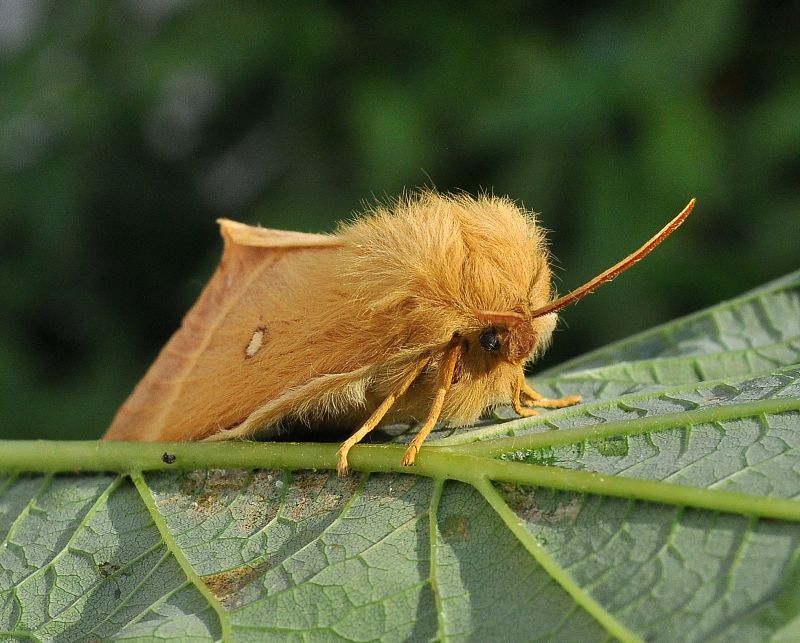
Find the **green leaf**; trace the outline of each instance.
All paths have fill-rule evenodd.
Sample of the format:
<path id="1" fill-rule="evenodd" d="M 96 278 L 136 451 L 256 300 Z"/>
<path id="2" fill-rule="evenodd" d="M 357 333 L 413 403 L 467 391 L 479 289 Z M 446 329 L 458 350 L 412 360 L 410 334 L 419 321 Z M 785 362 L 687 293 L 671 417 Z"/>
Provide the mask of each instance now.
<path id="1" fill-rule="evenodd" d="M 339 479 L 334 473 L 336 444 L 159 444 L 5 441 L 0 450 L 0 635 L 7 640 L 428 640 L 797 640 L 800 636 L 800 326 L 800 276 L 798 272 L 741 297 L 594 352 L 533 379 L 532 384 L 546 395 L 583 394 L 583 404 L 519 420 L 506 408 L 470 429 L 438 429 L 412 469 L 399 466 L 407 435 L 394 436 L 388 443 L 355 447 L 350 457 L 355 474 Z"/>

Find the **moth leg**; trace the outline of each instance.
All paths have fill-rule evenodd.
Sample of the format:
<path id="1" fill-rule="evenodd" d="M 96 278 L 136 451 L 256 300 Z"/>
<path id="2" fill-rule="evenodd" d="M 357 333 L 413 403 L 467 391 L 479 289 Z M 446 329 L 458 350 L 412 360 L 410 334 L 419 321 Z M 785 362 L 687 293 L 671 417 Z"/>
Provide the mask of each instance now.
<path id="1" fill-rule="evenodd" d="M 544 408 L 561 408 L 579 403 L 582 399 L 580 395 L 567 396 L 557 399 L 549 399 L 544 397 L 529 386 L 526 382 L 524 376 L 524 372 L 520 372 L 519 378 L 515 387 L 513 401 L 515 412 L 525 417 L 538 414 L 527 406 L 523 406 L 522 401 L 523 397 L 527 399 L 531 406 L 536 406 Z"/>
<path id="2" fill-rule="evenodd" d="M 428 416 L 404 454 L 401 462 L 404 467 L 413 465 L 421 446 L 435 425 L 441 413 L 446 393 L 450 389 L 461 348 L 461 340 L 450 344 L 440 369 L 439 383 Z"/>
<path id="3" fill-rule="evenodd" d="M 531 417 L 539 414 L 537 411 L 527 406 L 524 406 L 521 399 L 522 393 L 522 386 L 525 385 L 524 377 L 524 373 L 521 372 L 514 384 L 512 395 L 512 405 L 515 412 L 522 417 Z M 540 398 L 543 397 L 531 389 L 534 394 Z"/>
<path id="4" fill-rule="evenodd" d="M 342 443 L 337 453 L 337 473 L 341 476 L 346 475 L 349 470 L 347 459 L 350 449 L 358 443 L 371 431 L 376 427 L 399 397 L 403 395 L 429 362 L 431 358 L 427 357 L 418 362 L 409 374 L 400 384 L 396 390 L 389 394 L 360 428 L 349 438 Z"/>

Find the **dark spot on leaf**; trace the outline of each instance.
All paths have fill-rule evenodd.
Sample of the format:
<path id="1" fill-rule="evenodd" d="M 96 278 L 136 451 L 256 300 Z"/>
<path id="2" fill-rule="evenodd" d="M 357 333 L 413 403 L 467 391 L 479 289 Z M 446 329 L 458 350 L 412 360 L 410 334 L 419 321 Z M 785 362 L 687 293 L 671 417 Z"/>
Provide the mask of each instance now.
<path id="1" fill-rule="evenodd" d="M 208 517 L 217 513 L 236 495 L 241 491 L 242 487 L 249 484 L 253 473 L 246 471 L 213 469 L 205 471 L 198 470 L 181 477 L 181 492 L 193 499 L 191 506 L 192 511 Z"/>
<path id="2" fill-rule="evenodd" d="M 204 508 L 213 503 L 217 497 L 217 494 L 213 492 L 207 492 L 200 495 L 195 502 L 196 506 L 199 508 Z"/>
<path id="3" fill-rule="evenodd" d="M 505 483 L 499 483 L 497 487 L 510 507 L 519 517 L 528 522 L 536 524 L 572 524 L 579 512 L 582 502 L 582 496 L 557 493 L 552 490 L 548 490 Z"/>
<path id="4" fill-rule="evenodd" d="M 444 523 L 442 531 L 442 535 L 445 540 L 468 540 L 469 536 L 469 531 L 470 521 L 468 517 L 463 515 L 455 515 L 447 518 Z"/>
<path id="5" fill-rule="evenodd" d="M 120 588 L 115 588 L 113 595 L 115 600 L 118 600 L 121 596 L 122 593 Z"/>
<path id="6" fill-rule="evenodd" d="M 101 576 L 105 578 L 111 575 L 120 569 L 119 565 L 109 562 L 104 562 L 98 565 L 98 570 Z"/>
<path id="7" fill-rule="evenodd" d="M 595 441 L 591 443 L 598 451 L 602 456 L 611 457 L 622 457 L 627 456 L 629 447 L 627 438 L 623 436 L 613 436 L 606 439 Z"/>
<path id="8" fill-rule="evenodd" d="M 235 602 L 234 597 L 237 592 L 250 583 L 262 576 L 267 570 L 268 566 L 265 562 L 261 564 L 253 566 L 247 565 L 220 573 L 201 577 L 203 582 L 216 597 L 224 606 L 229 607 Z"/>
<path id="9" fill-rule="evenodd" d="M 523 487 L 509 483 L 498 483 L 497 486 L 499 490 L 505 498 L 506 501 L 513 511 L 517 512 L 523 507 L 528 495 L 528 491 Z M 504 455 L 502 459 L 506 459 Z"/>
<path id="10" fill-rule="evenodd" d="M 715 400 L 724 401 L 735 397 L 741 394 L 741 391 L 737 388 L 731 385 L 725 384 L 720 384 L 720 385 L 713 387 L 710 392 L 715 399 Z M 695 406 L 689 408 L 694 408 L 698 405 L 694 405 Z"/>
<path id="11" fill-rule="evenodd" d="M 164 452 L 161 457 L 162 461 L 167 464 L 172 464 L 177 460 L 176 455 L 165 452 Z"/>

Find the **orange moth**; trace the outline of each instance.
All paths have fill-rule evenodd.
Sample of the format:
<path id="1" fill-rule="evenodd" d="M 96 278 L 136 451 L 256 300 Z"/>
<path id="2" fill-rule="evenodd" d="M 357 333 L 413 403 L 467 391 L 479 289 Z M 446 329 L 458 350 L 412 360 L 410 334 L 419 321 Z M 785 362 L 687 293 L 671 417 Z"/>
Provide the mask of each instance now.
<path id="1" fill-rule="evenodd" d="M 338 473 L 348 472 L 347 452 L 379 424 L 422 423 L 401 462 L 412 465 L 422 444 L 439 419 L 457 427 L 473 423 L 487 408 L 510 401 L 519 416 L 536 415 L 534 407 L 557 408 L 579 403 L 579 396 L 546 399 L 526 384 L 522 367 L 548 347 L 559 310 L 572 304 L 644 257 L 683 222 L 694 206 L 694 199 L 667 225 L 635 252 L 567 295 L 555 299 L 544 233 L 532 213 L 523 211 L 509 199 L 492 196 L 443 195 L 426 190 L 374 208 L 352 222 L 343 224 L 335 235 L 306 234 L 253 227 L 225 219 L 219 221 L 225 246 L 217 271 L 170 340 L 115 417 L 104 439 L 155 441 L 240 439 L 263 429 L 298 422 L 316 426 L 358 428 L 338 450 Z"/>

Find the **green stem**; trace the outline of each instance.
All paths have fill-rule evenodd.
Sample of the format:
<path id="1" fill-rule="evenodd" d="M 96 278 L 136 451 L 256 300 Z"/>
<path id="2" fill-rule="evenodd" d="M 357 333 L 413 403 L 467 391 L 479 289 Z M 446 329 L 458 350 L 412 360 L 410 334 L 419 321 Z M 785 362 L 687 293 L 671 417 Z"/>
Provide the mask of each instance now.
<path id="1" fill-rule="evenodd" d="M 437 518 L 439 506 L 444 486 L 444 481 L 438 479 L 434 485 L 430 502 L 429 517 L 430 561 L 430 584 L 436 608 L 437 620 L 437 631 L 436 640 L 445 641 L 447 637 L 445 622 L 445 611 L 443 605 L 438 576 L 438 563 L 439 555 L 438 551 L 440 534 L 438 529 Z"/>
<path id="2" fill-rule="evenodd" d="M 308 443 L 297 444 L 244 442 L 214 443 L 190 442 L 168 443 L 95 441 L 0 440 L 0 471 L 13 472 L 50 472 L 54 473 L 83 472 L 118 472 L 147 471 L 177 469 L 235 468 L 244 469 L 275 468 L 288 469 L 334 468 L 337 445 Z M 171 458 L 161 458 L 165 454 L 175 457 Z"/>
<path id="3" fill-rule="evenodd" d="M 800 501 L 678 485 L 660 481 L 636 479 L 564 468 L 498 460 L 462 452 L 462 448 L 422 448 L 414 467 L 405 467 L 400 464 L 405 444 L 381 445 L 359 445 L 350 452 L 349 461 L 353 471 L 415 474 L 439 480 L 452 479 L 475 485 L 483 478 L 531 486 L 542 486 L 571 491 L 600 494 L 727 512 L 800 522 Z M 93 442 L 0 441 L 0 471 L 75 472 L 115 471 L 125 473 L 150 470 L 226 468 L 237 469 L 335 469 L 337 444 L 236 442 L 232 443 L 163 443 Z M 176 457 L 172 464 L 167 464 L 161 457 L 165 452 Z"/>
<path id="4" fill-rule="evenodd" d="M 475 442 L 448 447 L 459 453 L 495 457 L 515 451 L 551 447 L 559 445 L 571 444 L 617 436 L 638 434 L 680 428 L 704 423 L 717 422 L 738 418 L 800 410 L 800 399 L 786 397 L 729 405 L 700 408 L 681 412 L 639 418 L 635 421 L 623 420 L 570 429 L 569 428 Z"/>
<path id="5" fill-rule="evenodd" d="M 800 522 L 800 502 L 791 499 L 757 495 L 681 485 L 654 480 L 638 479 L 587 471 L 578 471 L 559 467 L 481 459 L 480 473 L 490 480 L 507 482 L 529 486 L 539 486 L 574 492 L 598 494 L 638 500 L 767 518 Z M 476 483 L 468 476 L 462 476 L 462 481 Z"/>

